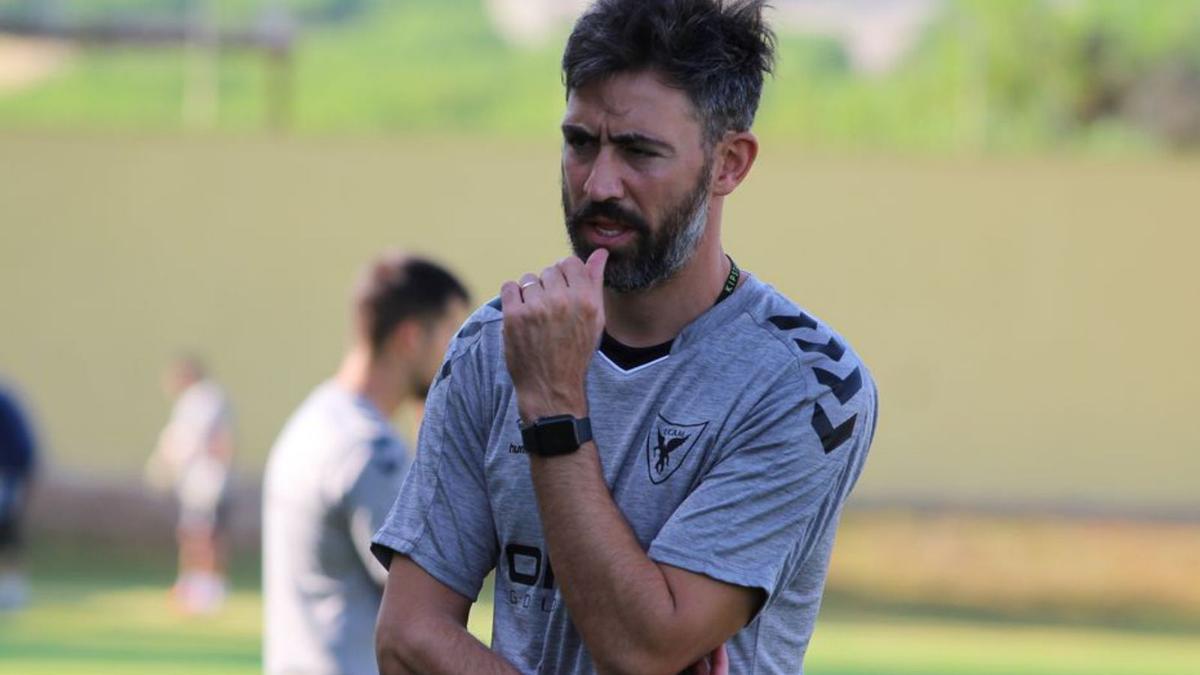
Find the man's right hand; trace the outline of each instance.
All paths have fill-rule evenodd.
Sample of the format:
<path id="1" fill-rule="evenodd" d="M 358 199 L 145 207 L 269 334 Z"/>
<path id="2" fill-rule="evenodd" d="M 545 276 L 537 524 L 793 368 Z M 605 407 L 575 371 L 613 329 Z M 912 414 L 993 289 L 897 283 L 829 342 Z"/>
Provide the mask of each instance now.
<path id="1" fill-rule="evenodd" d="M 729 666 L 727 650 L 724 644 L 720 644 L 715 650 L 685 671 L 684 675 L 729 675 Z"/>

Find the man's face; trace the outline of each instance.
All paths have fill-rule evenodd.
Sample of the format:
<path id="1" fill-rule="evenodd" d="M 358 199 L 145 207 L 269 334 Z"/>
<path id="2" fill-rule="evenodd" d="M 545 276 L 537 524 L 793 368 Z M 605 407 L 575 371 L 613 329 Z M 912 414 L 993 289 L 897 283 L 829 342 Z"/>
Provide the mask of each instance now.
<path id="1" fill-rule="evenodd" d="M 562 199 L 568 235 L 575 253 L 584 259 L 598 248 L 608 248 L 610 255 L 606 268 L 606 286 L 621 292 L 642 290 L 673 275 L 690 260 L 706 228 L 710 190 L 711 154 L 704 148 L 701 125 L 685 92 L 666 85 L 652 70 L 621 74 L 571 92 L 563 122 Z"/>
<path id="2" fill-rule="evenodd" d="M 194 366 L 184 361 L 178 361 L 169 364 L 162 377 L 162 388 L 168 399 L 176 399 L 193 384 L 201 379 Z"/>
<path id="3" fill-rule="evenodd" d="M 463 300 L 454 297 L 449 303 L 445 311 L 441 316 L 426 323 L 423 327 L 421 344 L 417 351 L 417 366 L 414 370 L 416 379 L 412 384 L 412 393 L 422 400 L 426 397 L 434 379 L 437 375 L 450 341 L 467 316 L 468 308 Z"/>

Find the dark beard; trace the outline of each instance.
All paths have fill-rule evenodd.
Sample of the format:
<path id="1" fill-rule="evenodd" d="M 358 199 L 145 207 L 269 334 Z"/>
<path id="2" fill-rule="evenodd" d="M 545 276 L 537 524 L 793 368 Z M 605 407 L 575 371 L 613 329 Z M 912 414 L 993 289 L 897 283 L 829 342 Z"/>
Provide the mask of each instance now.
<path id="1" fill-rule="evenodd" d="M 583 237 L 581 228 L 594 218 L 602 218 L 633 230 L 635 234 L 631 248 L 611 251 L 605 270 L 605 286 L 621 293 L 644 290 L 671 277 L 690 260 L 706 227 L 706 222 L 696 223 L 697 217 L 707 219 L 708 183 L 712 159 L 706 161 L 692 190 L 667 210 L 657 235 L 643 217 L 623 208 L 614 202 L 586 202 L 573 212 L 564 178 L 562 185 L 562 200 L 567 232 L 575 255 L 585 261 L 596 248 Z"/>

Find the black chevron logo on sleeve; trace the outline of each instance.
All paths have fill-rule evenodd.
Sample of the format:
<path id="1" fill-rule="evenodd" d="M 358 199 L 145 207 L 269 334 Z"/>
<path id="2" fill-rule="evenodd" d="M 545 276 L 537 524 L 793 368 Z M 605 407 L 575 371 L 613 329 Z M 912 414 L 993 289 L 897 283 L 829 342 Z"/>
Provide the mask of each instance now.
<path id="1" fill-rule="evenodd" d="M 802 312 L 794 316 L 779 315 L 771 317 L 767 320 L 781 330 L 792 330 L 802 328 L 816 329 L 818 326 L 817 322 L 806 314 Z"/>
<path id="2" fill-rule="evenodd" d="M 831 337 L 825 344 L 809 342 L 798 338 L 793 339 L 803 352 L 811 353 L 815 352 L 820 353 L 828 357 L 834 361 L 840 361 L 845 352 L 844 346 L 834 337 Z"/>
<path id="3" fill-rule="evenodd" d="M 834 426 L 825 408 L 814 400 L 811 424 L 821 441 L 824 452 L 828 455 L 852 437 L 857 420 L 857 414 L 852 415 L 840 425 Z M 844 405 L 853 399 L 863 387 L 863 376 L 861 368 L 857 367 L 844 378 L 825 368 L 811 366 L 811 370 L 819 384 L 827 387 L 839 404 Z M 831 334 L 825 342 L 813 342 L 800 338 L 793 338 L 794 343 L 806 354 L 819 354 L 836 363 L 841 362 L 846 353 L 846 346 Z M 780 330 L 789 331 L 799 329 L 821 330 L 818 323 L 806 313 L 800 312 L 794 315 L 778 315 L 770 317 L 768 321 Z M 825 394 L 821 392 L 820 397 L 824 398 Z"/>
<path id="4" fill-rule="evenodd" d="M 818 381 L 823 385 L 828 386 L 841 404 L 845 404 L 855 396 L 862 388 L 862 378 L 860 369 L 856 367 L 853 372 L 844 379 L 840 378 L 834 373 L 814 366 L 813 371 Z"/>
<path id="5" fill-rule="evenodd" d="M 857 418 L 857 414 L 852 416 L 840 425 L 834 427 L 825 411 L 817 402 L 814 406 L 812 425 L 820 438 L 825 454 L 829 454 L 851 437 Z"/>
<path id="6" fill-rule="evenodd" d="M 501 297 L 497 296 L 492 300 L 487 303 L 487 306 L 492 308 L 498 311 L 502 311 L 502 301 Z"/>
<path id="7" fill-rule="evenodd" d="M 437 379 L 439 382 L 450 376 L 452 369 L 452 361 L 448 359 L 444 364 Z"/>

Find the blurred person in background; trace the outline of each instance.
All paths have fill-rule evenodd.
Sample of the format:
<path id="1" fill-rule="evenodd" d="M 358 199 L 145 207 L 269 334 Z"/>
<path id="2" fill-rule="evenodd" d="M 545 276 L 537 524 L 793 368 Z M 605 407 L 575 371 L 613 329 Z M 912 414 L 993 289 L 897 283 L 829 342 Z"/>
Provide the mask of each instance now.
<path id="1" fill-rule="evenodd" d="M 163 384 L 167 396 L 175 402 L 170 417 L 146 466 L 146 478 L 153 487 L 173 490 L 180 510 L 177 532 L 179 555 L 178 577 L 172 589 L 172 595 L 177 607 L 186 613 L 212 613 L 222 606 L 227 593 L 228 544 L 227 540 L 230 512 L 232 464 L 235 451 L 232 407 L 223 389 L 208 376 L 202 362 L 194 356 L 184 356 L 171 361 L 164 375 Z"/>
<path id="2" fill-rule="evenodd" d="M 859 477 L 874 433 L 877 391 L 865 367 L 840 335 L 764 282 L 738 268 L 721 246 L 723 204 L 749 174 L 759 145 L 750 129 L 775 42 L 762 17 L 763 2 L 708 0 L 599 0 L 575 23 L 562 60 L 568 100 L 562 126 L 562 206 L 574 256 L 501 287 L 501 297 L 475 312 L 453 343 L 426 410 L 417 458 L 373 550 L 391 567 L 377 632 L 380 667 L 387 673 L 663 673 L 723 671 L 741 674 L 800 672 L 821 599 L 841 507 Z M 496 598 L 491 650 L 465 630 L 468 611 L 490 570 L 496 569 Z M 787 212 L 764 228 L 789 226 L 795 215 Z M 851 255 L 845 251 L 796 251 L 796 255 Z"/>
<path id="3" fill-rule="evenodd" d="M 37 447 L 31 423 L 13 393 L 0 385 L 0 611 L 20 609 L 28 603 L 29 585 L 24 567 L 22 527 L 25 509 L 37 459 Z"/>
<path id="4" fill-rule="evenodd" d="M 427 260 L 395 253 L 382 256 L 367 267 L 353 297 L 353 340 L 334 377 L 318 386 L 290 418 L 270 453 L 265 474 L 263 542 L 264 612 L 264 665 L 266 673 L 369 675 L 377 672 L 372 636 L 387 572 L 370 554 L 371 536 L 383 522 L 410 464 L 410 452 L 389 421 L 401 407 L 422 404 L 453 334 L 468 312 L 468 291 L 447 269 Z"/>

